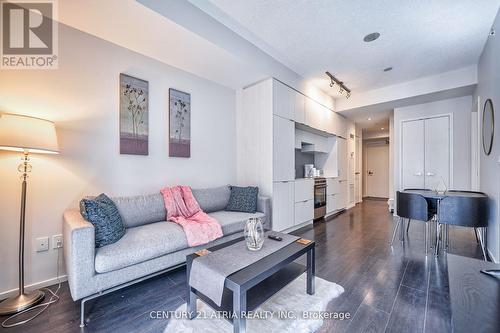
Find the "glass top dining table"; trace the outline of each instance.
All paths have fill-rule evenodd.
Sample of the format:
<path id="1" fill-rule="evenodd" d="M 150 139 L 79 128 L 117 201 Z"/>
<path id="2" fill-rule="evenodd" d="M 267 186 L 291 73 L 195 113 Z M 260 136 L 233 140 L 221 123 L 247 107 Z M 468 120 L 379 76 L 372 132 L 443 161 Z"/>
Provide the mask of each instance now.
<path id="1" fill-rule="evenodd" d="M 426 198 L 427 199 L 440 200 L 445 198 L 446 197 L 454 196 L 467 197 L 475 198 L 480 197 L 486 197 L 486 195 L 482 193 L 475 192 L 461 191 L 448 191 L 442 192 L 430 190 L 412 190 L 408 189 L 410 190 L 404 190 L 401 192 L 406 193 L 410 193 L 419 194 Z"/>
<path id="2" fill-rule="evenodd" d="M 410 193 L 422 195 L 430 204 L 430 206 L 438 211 L 434 211 L 435 215 L 435 224 L 434 228 L 431 228 L 431 235 L 433 231 L 436 239 L 434 247 L 435 255 L 438 255 L 439 249 L 440 229 L 440 220 L 439 215 L 441 201 L 445 198 L 454 196 L 457 197 L 464 197 L 472 199 L 487 197 L 485 194 L 477 192 L 463 191 L 455 191 L 457 190 L 443 192 L 428 190 L 407 189 L 402 191 L 404 193 Z M 445 224 L 444 241 L 445 244 L 444 249 L 446 251 L 449 245 L 448 224 Z"/>

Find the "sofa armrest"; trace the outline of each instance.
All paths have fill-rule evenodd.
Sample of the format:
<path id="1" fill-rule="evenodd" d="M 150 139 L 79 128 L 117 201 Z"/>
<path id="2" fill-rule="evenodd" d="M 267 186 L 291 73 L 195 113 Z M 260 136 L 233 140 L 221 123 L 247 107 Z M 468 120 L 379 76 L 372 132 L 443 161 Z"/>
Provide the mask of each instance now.
<path id="1" fill-rule="evenodd" d="M 271 230 L 272 228 L 272 219 L 271 202 L 271 198 L 266 196 L 262 196 L 260 195 L 258 196 L 257 205 L 257 210 L 265 215 L 263 219 L 264 228 L 267 229 Z"/>
<path id="2" fill-rule="evenodd" d="M 67 276 L 72 298 L 75 300 L 80 299 L 87 284 L 95 274 L 95 230 L 93 225 L 82 217 L 79 210 L 75 209 L 71 209 L 66 211 L 63 216 L 64 256 Z"/>

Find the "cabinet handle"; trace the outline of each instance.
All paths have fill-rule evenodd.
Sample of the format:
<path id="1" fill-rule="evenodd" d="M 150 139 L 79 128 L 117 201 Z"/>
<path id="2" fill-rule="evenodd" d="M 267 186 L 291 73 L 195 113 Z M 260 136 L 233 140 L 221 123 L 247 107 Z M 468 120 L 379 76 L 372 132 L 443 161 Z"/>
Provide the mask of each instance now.
<path id="1" fill-rule="evenodd" d="M 418 173 L 414 173 L 414 176 L 422 176 L 422 173 L 420 172 L 416 172 Z"/>
<path id="2" fill-rule="evenodd" d="M 429 172 L 428 171 L 426 175 L 429 176 L 435 176 L 435 173 Z"/>

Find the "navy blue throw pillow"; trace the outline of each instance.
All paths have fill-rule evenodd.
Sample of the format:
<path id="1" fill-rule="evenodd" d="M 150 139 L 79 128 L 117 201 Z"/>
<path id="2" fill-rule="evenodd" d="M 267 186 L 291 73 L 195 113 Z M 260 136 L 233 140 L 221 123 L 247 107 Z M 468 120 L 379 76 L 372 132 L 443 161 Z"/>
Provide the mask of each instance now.
<path id="1" fill-rule="evenodd" d="M 125 233 L 125 228 L 118 210 L 116 206 L 112 200 L 104 194 L 101 194 L 93 199 L 82 199 L 80 202 L 80 212 L 85 219 L 94 225 L 95 231 L 95 246 L 97 248 L 114 243 L 120 239 Z"/>
<path id="2" fill-rule="evenodd" d="M 254 213 L 257 211 L 258 187 L 243 187 L 231 186 L 230 188 L 231 192 L 228 204 L 226 208 L 227 211 L 236 211 L 241 212 Z"/>

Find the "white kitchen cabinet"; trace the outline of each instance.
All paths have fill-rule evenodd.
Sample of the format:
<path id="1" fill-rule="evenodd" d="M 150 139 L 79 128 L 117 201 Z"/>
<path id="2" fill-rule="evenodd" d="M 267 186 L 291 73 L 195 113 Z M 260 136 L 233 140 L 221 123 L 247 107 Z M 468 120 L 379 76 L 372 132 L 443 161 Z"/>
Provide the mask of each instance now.
<path id="1" fill-rule="evenodd" d="M 333 116 L 334 118 L 335 134 L 343 138 L 347 138 L 347 122 L 345 118 L 340 115 L 336 113 L 335 112 Z"/>
<path id="2" fill-rule="evenodd" d="M 302 150 L 302 152 L 317 152 L 330 153 L 332 148 L 333 144 L 329 139 L 329 138 L 321 135 L 305 131 L 299 130 L 301 129 L 296 129 L 296 148 Z M 302 143 L 305 145 L 302 148 Z"/>
<path id="3" fill-rule="evenodd" d="M 294 93 L 296 92 L 289 87 L 276 80 L 273 80 L 273 114 L 277 115 L 285 119 L 294 120 L 295 116 L 295 98 Z"/>
<path id="4" fill-rule="evenodd" d="M 295 213 L 294 211 L 295 219 L 295 225 L 298 225 L 305 222 L 313 220 L 314 216 L 314 200 L 305 200 L 307 201 L 297 202 L 295 204 Z"/>
<path id="5" fill-rule="evenodd" d="M 314 199 L 314 179 L 309 179 L 305 178 L 307 179 L 296 179 L 295 182 L 295 202 L 299 202 Z"/>
<path id="6" fill-rule="evenodd" d="M 272 229 L 276 231 L 281 231 L 293 227 L 295 223 L 295 213 L 294 190 L 294 181 L 288 181 L 284 182 L 274 182 L 273 186 L 272 211 Z"/>
<path id="7" fill-rule="evenodd" d="M 327 195 L 339 194 L 340 192 L 340 187 L 339 180 L 336 178 L 327 178 Z"/>
<path id="8" fill-rule="evenodd" d="M 302 124 L 305 124 L 306 122 L 305 107 L 305 103 L 306 97 L 300 93 L 296 91 L 293 91 L 294 107 L 294 118 L 295 122 Z"/>
<path id="9" fill-rule="evenodd" d="M 326 214 L 330 214 L 338 209 L 339 204 L 338 203 L 338 194 L 329 194 L 331 195 L 327 195 L 326 206 Z"/>
<path id="10" fill-rule="evenodd" d="M 273 181 L 287 181 L 295 179 L 295 127 L 293 121 L 274 115 L 273 118 Z"/>
<path id="11" fill-rule="evenodd" d="M 348 203 L 348 184 L 347 180 L 340 180 L 339 183 L 340 191 L 338 195 L 337 208 L 338 209 L 343 209 L 347 207 Z"/>
<path id="12" fill-rule="evenodd" d="M 348 163 L 347 144 L 347 140 L 342 138 L 337 138 L 337 150 L 338 170 L 338 174 L 339 180 L 347 180 L 348 178 Z"/>
<path id="13" fill-rule="evenodd" d="M 323 112 L 322 107 L 320 104 L 309 98 L 306 98 L 305 107 L 305 115 L 306 125 L 313 128 L 320 130 L 323 126 Z"/>

